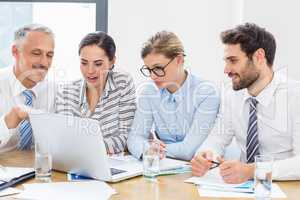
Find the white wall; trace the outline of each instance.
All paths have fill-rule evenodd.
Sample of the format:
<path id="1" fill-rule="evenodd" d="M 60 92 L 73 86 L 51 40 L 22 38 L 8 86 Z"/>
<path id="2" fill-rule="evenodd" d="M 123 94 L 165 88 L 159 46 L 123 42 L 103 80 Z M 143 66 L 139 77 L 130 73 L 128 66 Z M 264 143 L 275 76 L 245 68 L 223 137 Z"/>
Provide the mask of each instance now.
<path id="1" fill-rule="evenodd" d="M 0 42 L 0 68 L 12 65 L 14 62 L 11 52 L 11 46 L 13 39 L 13 34 L 16 29 L 26 24 L 33 23 L 43 24 L 52 29 L 55 35 L 55 54 L 50 72 L 48 74 L 48 79 L 54 79 L 57 81 L 68 81 L 80 78 L 82 77 L 80 73 L 78 51 L 78 45 L 80 41 L 87 33 L 95 31 L 96 17 L 96 4 L 92 3 L 53 3 L 11 2 L 0 2 L 0 39 L 2 39 Z"/>
<path id="2" fill-rule="evenodd" d="M 33 15 L 33 23 L 39 23 L 44 24 L 51 28 L 55 35 L 55 54 L 50 72 L 49 71 L 48 78 L 51 79 L 55 79 L 55 81 L 60 82 L 68 81 L 78 79 L 82 77 L 79 65 L 80 65 L 78 53 L 78 46 L 80 41 L 87 33 L 95 31 L 96 4 L 76 3 L 34 3 L 32 15 Z M 54 17 L 48 17 L 55 13 Z M 72 21 L 77 23 L 69 23 Z"/>
<path id="3" fill-rule="evenodd" d="M 126 70 L 132 74 L 137 82 L 144 80 L 139 70 L 143 63 L 140 57 L 140 52 L 142 44 L 152 35 L 157 32 L 163 30 L 167 30 L 175 32 L 183 42 L 186 52 L 186 61 L 185 66 L 198 75 L 204 78 L 218 82 L 223 79 L 223 52 L 222 45 L 219 39 L 220 31 L 239 23 L 241 19 L 241 11 L 242 5 L 240 0 L 150 0 L 130 0 L 126 1 L 122 0 L 109 0 L 109 9 L 108 32 L 114 38 L 117 45 L 117 50 L 118 62 L 116 66 Z"/>
<path id="4" fill-rule="evenodd" d="M 288 67 L 288 74 L 300 81 L 300 64 L 297 48 L 300 43 L 300 28 L 296 20 L 300 18 L 300 2 L 296 0 L 285 1 L 281 0 L 276 1 L 272 0 L 173 0 L 109 0 L 109 9 L 108 32 L 115 39 L 117 46 L 117 52 L 118 60 L 117 67 L 127 70 L 133 75 L 137 83 L 145 79 L 140 73 L 139 69 L 143 63 L 140 57 L 140 52 L 142 44 L 152 35 L 158 31 L 167 30 L 175 32 L 181 39 L 185 47 L 187 56 L 185 66 L 189 68 L 194 73 L 204 78 L 220 83 L 225 80 L 230 81 L 223 74 L 223 49 L 219 37 L 220 32 L 243 22 L 250 21 L 266 28 L 275 35 L 278 45 L 275 63 L 276 67 Z"/>
<path id="5" fill-rule="evenodd" d="M 300 1 L 294 0 L 287 0 L 289 1 L 279 0 L 276 1 L 272 0 L 247 0 L 244 2 L 243 13 L 243 22 L 254 22 L 264 27 L 271 32 L 275 36 L 277 43 L 277 50 L 275 60 L 275 64 L 276 68 L 287 67 L 287 71 L 289 76 L 295 79 L 300 80 L 300 61 L 299 56 L 300 34 L 300 27 L 299 22 L 300 14 L 299 10 L 300 6 Z"/>

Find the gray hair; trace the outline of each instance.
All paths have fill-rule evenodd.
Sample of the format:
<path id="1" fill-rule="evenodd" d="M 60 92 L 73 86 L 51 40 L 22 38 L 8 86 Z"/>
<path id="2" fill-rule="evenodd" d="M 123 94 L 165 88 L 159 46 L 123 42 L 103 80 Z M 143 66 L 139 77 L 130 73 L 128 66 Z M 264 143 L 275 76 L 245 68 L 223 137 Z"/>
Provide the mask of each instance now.
<path id="1" fill-rule="evenodd" d="M 33 31 L 45 33 L 49 35 L 54 39 L 54 35 L 53 31 L 49 28 L 43 25 L 39 24 L 29 24 L 22 27 L 15 31 L 14 36 L 14 44 L 19 45 L 21 41 L 25 39 L 28 33 Z"/>

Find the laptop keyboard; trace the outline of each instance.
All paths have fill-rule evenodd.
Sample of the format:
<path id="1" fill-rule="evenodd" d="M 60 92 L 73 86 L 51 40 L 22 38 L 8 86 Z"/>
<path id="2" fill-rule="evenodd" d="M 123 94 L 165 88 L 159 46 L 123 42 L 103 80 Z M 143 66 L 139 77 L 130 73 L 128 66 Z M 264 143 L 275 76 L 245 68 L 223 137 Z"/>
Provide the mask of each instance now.
<path id="1" fill-rule="evenodd" d="M 111 174 L 114 175 L 115 175 L 126 172 L 125 170 L 122 170 L 114 168 L 110 168 Z"/>

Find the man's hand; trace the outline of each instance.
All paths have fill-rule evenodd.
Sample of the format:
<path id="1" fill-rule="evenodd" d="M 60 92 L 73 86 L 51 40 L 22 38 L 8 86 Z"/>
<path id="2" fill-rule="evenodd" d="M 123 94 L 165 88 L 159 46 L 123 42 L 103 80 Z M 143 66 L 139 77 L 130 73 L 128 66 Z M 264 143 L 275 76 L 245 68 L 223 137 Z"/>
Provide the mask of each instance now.
<path id="1" fill-rule="evenodd" d="M 254 164 L 246 164 L 239 162 L 241 161 L 233 160 L 226 161 L 222 160 L 219 160 L 221 164 L 220 163 L 219 169 L 220 167 L 220 174 L 222 177 L 225 183 L 236 184 L 244 182 L 254 177 Z"/>
<path id="2" fill-rule="evenodd" d="M 213 153 L 210 151 L 204 151 L 199 153 L 195 156 L 194 157 L 191 161 L 192 169 L 192 174 L 196 176 L 202 176 L 206 174 L 208 170 L 212 167 L 213 163 L 211 162 L 213 157 Z"/>
<path id="3" fill-rule="evenodd" d="M 9 113 L 5 115 L 4 119 L 8 129 L 16 128 L 22 120 L 26 119 L 28 116 L 28 114 L 24 111 L 18 107 L 13 107 Z"/>

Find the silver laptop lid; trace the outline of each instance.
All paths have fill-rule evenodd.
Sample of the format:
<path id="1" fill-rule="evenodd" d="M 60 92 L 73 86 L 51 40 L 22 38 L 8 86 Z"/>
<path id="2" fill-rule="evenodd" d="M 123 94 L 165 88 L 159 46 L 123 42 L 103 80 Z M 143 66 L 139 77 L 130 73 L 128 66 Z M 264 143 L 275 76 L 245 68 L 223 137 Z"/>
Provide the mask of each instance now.
<path id="1" fill-rule="evenodd" d="M 53 169 L 62 171 L 75 173 L 106 181 L 111 179 L 111 175 L 106 150 L 98 121 L 86 118 L 82 118 L 57 114 L 33 114 L 29 116 L 32 127 L 35 140 L 41 143 L 46 148 L 49 146 L 53 161 Z"/>

